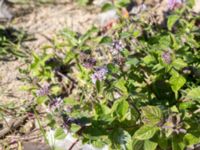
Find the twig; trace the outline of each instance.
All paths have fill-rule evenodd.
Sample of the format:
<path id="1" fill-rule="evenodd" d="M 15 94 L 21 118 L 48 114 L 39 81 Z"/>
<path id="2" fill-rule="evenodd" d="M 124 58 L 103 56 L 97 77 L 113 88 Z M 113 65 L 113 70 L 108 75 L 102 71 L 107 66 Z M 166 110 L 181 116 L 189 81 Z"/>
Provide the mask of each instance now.
<path id="1" fill-rule="evenodd" d="M 74 146 L 78 143 L 79 139 L 78 139 L 73 143 L 72 144 L 68 150 L 72 150 Z"/>
<path id="2" fill-rule="evenodd" d="M 61 76 L 61 77 L 66 78 L 73 82 L 75 84 L 77 84 L 77 82 L 72 78 L 68 75 L 67 74 L 65 75 L 62 73 L 58 71 L 56 73 Z"/>
<path id="3" fill-rule="evenodd" d="M 1 130 L 0 131 L 0 139 L 7 135 L 9 133 L 13 130 L 19 127 L 28 117 L 28 115 L 26 115 L 20 118 L 14 119 L 13 119 L 10 121 L 8 123 L 9 126 Z"/>

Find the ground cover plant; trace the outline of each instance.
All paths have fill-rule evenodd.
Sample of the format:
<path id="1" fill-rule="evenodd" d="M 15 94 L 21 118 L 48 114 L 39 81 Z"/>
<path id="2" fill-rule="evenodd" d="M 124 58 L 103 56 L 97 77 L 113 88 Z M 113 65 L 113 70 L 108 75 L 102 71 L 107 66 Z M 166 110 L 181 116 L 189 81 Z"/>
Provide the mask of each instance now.
<path id="1" fill-rule="evenodd" d="M 200 96 L 200 70 L 199 66 L 200 58 L 200 47 L 199 43 L 200 35 L 199 16 L 191 12 L 192 1 L 188 1 L 186 4 L 177 3 L 171 4 L 171 11 L 163 24 L 165 25 L 152 24 L 147 21 L 137 17 L 132 16 L 128 19 L 122 16 L 114 27 L 106 32 L 94 27 L 82 35 L 66 29 L 61 32 L 55 40 L 52 40 L 53 45 L 44 47 L 44 53 L 40 55 L 34 54 L 32 62 L 28 69 L 22 72 L 29 74 L 30 87 L 26 88 L 34 94 L 36 104 L 41 105 L 47 110 L 46 121 L 40 123 L 46 123 L 51 128 L 56 129 L 55 138 L 62 139 L 66 136 L 64 129 L 68 129 L 75 136 L 84 143 L 90 143 L 97 147 L 102 147 L 107 145 L 112 149 L 143 150 L 166 149 L 178 150 L 195 147 L 200 141 L 200 106 L 199 102 Z"/>
<path id="2" fill-rule="evenodd" d="M 24 51 L 23 53 L 22 47 L 22 43 L 27 37 L 25 33 L 26 32 L 21 31 L 17 31 L 16 29 L 9 27 L 5 28 L 7 27 L 0 26 L 0 60 L 12 60 L 21 57 L 25 57 L 26 55 Z"/>

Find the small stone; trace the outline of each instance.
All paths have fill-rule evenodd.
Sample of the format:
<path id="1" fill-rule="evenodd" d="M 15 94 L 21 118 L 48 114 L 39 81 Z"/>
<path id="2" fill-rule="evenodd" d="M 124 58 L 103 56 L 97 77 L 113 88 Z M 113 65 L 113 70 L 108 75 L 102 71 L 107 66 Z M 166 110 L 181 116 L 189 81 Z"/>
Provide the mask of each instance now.
<path id="1" fill-rule="evenodd" d="M 10 11 L 9 10 L 5 0 L 0 0 L 0 21 L 10 21 L 12 18 L 13 17 Z"/>
<path id="2" fill-rule="evenodd" d="M 99 27 L 104 27 L 106 25 L 112 20 L 118 20 L 119 16 L 117 14 L 116 10 L 111 10 L 104 12 L 98 15 L 97 18 L 97 23 L 101 26 Z"/>

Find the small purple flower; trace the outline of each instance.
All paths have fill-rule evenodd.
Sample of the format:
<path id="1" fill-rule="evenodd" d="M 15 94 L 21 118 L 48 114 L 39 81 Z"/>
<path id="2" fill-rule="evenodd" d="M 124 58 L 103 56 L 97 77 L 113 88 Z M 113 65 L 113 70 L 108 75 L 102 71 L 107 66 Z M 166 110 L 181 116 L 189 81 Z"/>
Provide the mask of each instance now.
<path id="1" fill-rule="evenodd" d="M 49 83 L 47 83 L 43 84 L 43 85 L 40 89 L 36 91 L 36 95 L 39 96 L 44 96 L 49 94 L 49 90 L 50 86 Z"/>
<path id="2" fill-rule="evenodd" d="M 63 98 L 62 100 L 59 96 L 58 98 L 53 99 L 50 103 L 49 105 L 50 109 L 54 111 L 55 109 L 59 109 L 61 107 L 63 100 Z"/>
<path id="3" fill-rule="evenodd" d="M 86 59 L 84 62 L 83 66 L 87 68 L 93 68 L 96 64 L 96 60 L 93 58 L 89 58 L 90 59 Z"/>
<path id="4" fill-rule="evenodd" d="M 168 0 L 168 8 L 171 10 L 175 9 L 181 6 L 182 5 L 182 1 L 180 0 Z"/>
<path id="5" fill-rule="evenodd" d="M 181 119 L 179 115 L 172 114 L 174 115 L 171 115 L 167 118 L 165 123 L 162 127 L 163 129 L 167 131 L 171 131 L 173 133 L 178 134 L 182 133 L 184 134 L 188 132 L 183 128 L 183 121 L 182 123 Z"/>
<path id="6" fill-rule="evenodd" d="M 171 57 L 171 53 L 168 51 L 167 51 L 163 53 L 162 56 L 163 61 L 167 64 L 170 64 L 172 60 Z"/>
<path id="7" fill-rule="evenodd" d="M 98 68 L 96 72 L 95 70 L 95 73 L 91 75 L 91 79 L 94 84 L 95 84 L 97 80 L 102 81 L 104 79 L 105 79 L 106 74 L 108 73 L 108 69 L 105 67 L 100 67 L 102 68 Z"/>
<path id="8" fill-rule="evenodd" d="M 123 50 L 125 47 L 122 42 L 123 41 L 118 40 L 120 41 L 117 40 L 112 43 L 112 47 L 111 50 L 110 50 L 113 55 L 119 54 L 119 52 Z"/>

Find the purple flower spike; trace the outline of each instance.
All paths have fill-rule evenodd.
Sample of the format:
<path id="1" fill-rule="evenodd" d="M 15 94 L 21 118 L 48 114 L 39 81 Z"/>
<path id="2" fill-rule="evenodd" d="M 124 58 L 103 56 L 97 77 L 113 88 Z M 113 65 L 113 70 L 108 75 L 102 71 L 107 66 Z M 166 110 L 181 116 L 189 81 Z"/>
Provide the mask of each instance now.
<path id="1" fill-rule="evenodd" d="M 97 80 L 102 81 L 104 79 L 105 79 L 106 74 L 108 73 L 108 69 L 105 67 L 101 67 L 100 69 L 99 67 L 95 73 L 91 75 L 91 79 L 94 84 L 95 84 Z"/>
<path id="2" fill-rule="evenodd" d="M 163 61 L 167 64 L 170 64 L 172 60 L 171 57 L 171 53 L 168 51 L 167 51 L 163 53 L 162 56 Z"/>
<path id="3" fill-rule="evenodd" d="M 50 87 L 49 83 L 45 83 L 40 89 L 36 91 L 36 95 L 39 96 L 44 96 L 49 94 L 49 87 Z"/>
<path id="4" fill-rule="evenodd" d="M 84 67 L 89 68 L 93 68 L 96 64 L 96 60 L 94 58 L 90 58 L 86 60 L 85 61 L 83 65 Z"/>
<path id="5" fill-rule="evenodd" d="M 168 0 L 168 8 L 171 10 L 175 9 L 181 6 L 182 5 L 182 1 L 180 0 Z"/>

